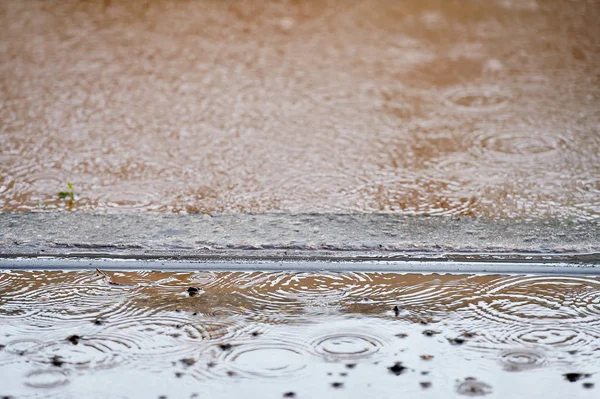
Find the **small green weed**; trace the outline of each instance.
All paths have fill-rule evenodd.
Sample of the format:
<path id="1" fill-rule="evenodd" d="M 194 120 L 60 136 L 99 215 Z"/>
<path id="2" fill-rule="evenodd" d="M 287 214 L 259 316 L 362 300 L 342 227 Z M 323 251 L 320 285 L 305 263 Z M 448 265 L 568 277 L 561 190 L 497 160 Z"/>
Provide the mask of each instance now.
<path id="1" fill-rule="evenodd" d="M 73 200 L 74 198 L 74 190 L 72 185 L 71 182 L 67 182 L 67 183 L 69 190 L 70 191 L 60 191 L 58 194 L 59 198 L 63 199 L 66 198 L 70 198 L 70 200 Z"/>

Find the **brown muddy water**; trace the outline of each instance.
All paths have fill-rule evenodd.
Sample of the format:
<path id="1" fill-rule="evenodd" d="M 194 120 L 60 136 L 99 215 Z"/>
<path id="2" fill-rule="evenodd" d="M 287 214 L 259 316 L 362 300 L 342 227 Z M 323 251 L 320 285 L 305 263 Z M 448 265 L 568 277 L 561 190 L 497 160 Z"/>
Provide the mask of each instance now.
<path id="1" fill-rule="evenodd" d="M 106 271 L 30 271 L 4 270 L 0 275 L 0 394 L 14 397 L 97 398 L 272 398 L 363 397 L 384 398 L 410 397 L 437 398 L 484 396 L 491 398 L 596 398 L 600 387 L 600 281 L 595 276 L 361 273 L 247 272 L 212 272 Z"/>
<path id="2" fill-rule="evenodd" d="M 99 1 L 2 1 L 0 10 L 0 210 L 9 211 L 69 209 L 94 212 L 141 211 L 180 212 L 393 212 L 407 214 L 448 214 L 490 217 L 551 217 L 577 220 L 599 218 L 600 206 L 600 3 L 596 0 L 557 0 L 257 1 Z M 65 201 L 56 196 L 71 181 L 75 186 L 76 201 Z"/>

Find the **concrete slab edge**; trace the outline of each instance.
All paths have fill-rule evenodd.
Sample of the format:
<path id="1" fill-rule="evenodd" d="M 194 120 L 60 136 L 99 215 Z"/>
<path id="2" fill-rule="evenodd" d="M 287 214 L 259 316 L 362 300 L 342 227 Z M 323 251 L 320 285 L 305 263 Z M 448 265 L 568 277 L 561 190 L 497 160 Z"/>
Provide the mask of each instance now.
<path id="1" fill-rule="evenodd" d="M 131 214 L 54 213 L 0 213 L 0 258 L 5 259 L 49 257 L 68 259 L 97 259 L 101 258 L 184 261 L 196 263 L 228 261 L 271 262 L 281 261 L 390 262 L 444 262 L 565 263 L 600 264 L 600 221 L 522 220 L 491 220 L 462 217 L 415 217 L 390 214 L 250 214 L 182 215 L 145 213 Z"/>

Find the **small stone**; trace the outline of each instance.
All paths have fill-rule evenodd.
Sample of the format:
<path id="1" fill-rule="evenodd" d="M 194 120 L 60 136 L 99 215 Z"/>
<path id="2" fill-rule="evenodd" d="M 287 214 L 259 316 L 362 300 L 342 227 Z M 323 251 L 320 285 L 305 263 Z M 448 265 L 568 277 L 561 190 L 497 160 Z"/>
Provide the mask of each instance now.
<path id="1" fill-rule="evenodd" d="M 424 335 L 430 337 L 436 335 L 440 333 L 439 331 L 431 330 L 425 330 L 421 333 Z"/>
<path id="2" fill-rule="evenodd" d="M 582 384 L 584 388 L 589 389 L 593 388 L 594 387 L 594 383 L 588 382 Z"/>
<path id="3" fill-rule="evenodd" d="M 396 362 L 393 366 L 389 367 L 388 366 L 388 370 L 397 376 L 400 375 L 407 370 L 407 367 L 403 366 L 401 362 Z"/>
<path id="4" fill-rule="evenodd" d="M 399 338 L 403 338 L 401 339 L 408 337 L 408 334 L 403 333 L 399 333 L 399 334 L 394 335 Z"/>
<path id="5" fill-rule="evenodd" d="M 196 360 L 192 358 L 182 358 L 184 359 L 180 359 L 180 362 L 186 366 L 188 367 L 194 365 L 196 362 Z"/>
<path id="6" fill-rule="evenodd" d="M 295 392 L 289 391 L 291 392 L 287 392 L 283 394 L 283 397 L 286 398 L 295 398 L 296 396 Z"/>
<path id="7" fill-rule="evenodd" d="M 52 365 L 58 367 L 63 367 L 61 366 L 65 363 L 64 362 L 60 356 L 57 355 L 52 357 L 51 362 Z"/>
<path id="8" fill-rule="evenodd" d="M 200 293 L 200 289 L 196 287 L 190 287 L 187 290 L 187 294 L 188 292 L 189 296 L 195 296 L 199 294 Z"/>
<path id="9" fill-rule="evenodd" d="M 422 360 L 428 361 L 434 358 L 434 356 L 432 355 L 422 355 L 420 356 Z"/>
<path id="10" fill-rule="evenodd" d="M 78 335 L 72 335 L 66 338 L 68 339 L 66 340 L 70 341 L 73 345 L 76 345 L 80 342 L 78 341 L 82 338 Z"/>
<path id="11" fill-rule="evenodd" d="M 175 372 L 175 376 L 178 378 L 181 378 L 183 375 L 183 373 L 181 372 Z"/>
<path id="12" fill-rule="evenodd" d="M 348 363 L 347 365 L 346 363 L 346 368 L 351 369 L 355 368 L 356 367 L 356 363 Z"/>
<path id="13" fill-rule="evenodd" d="M 456 338 L 449 338 L 447 339 L 450 344 L 453 345 L 461 345 L 465 343 L 466 341 L 465 339 L 458 337 Z"/>
<path id="14" fill-rule="evenodd" d="M 227 351 L 232 349 L 233 345 L 231 344 L 225 343 L 227 344 L 220 344 L 219 347 L 222 351 Z"/>
<path id="15" fill-rule="evenodd" d="M 566 373 L 562 375 L 570 382 L 575 382 L 581 379 L 586 378 L 590 376 L 590 374 L 580 373 Z"/>
<path id="16" fill-rule="evenodd" d="M 432 385 L 432 383 L 427 381 L 428 382 L 420 382 L 420 386 L 424 389 L 430 388 Z"/>
<path id="17" fill-rule="evenodd" d="M 343 383 L 341 382 L 335 382 L 331 383 L 331 385 L 333 388 L 339 389 L 337 388 L 341 388 L 343 387 Z"/>

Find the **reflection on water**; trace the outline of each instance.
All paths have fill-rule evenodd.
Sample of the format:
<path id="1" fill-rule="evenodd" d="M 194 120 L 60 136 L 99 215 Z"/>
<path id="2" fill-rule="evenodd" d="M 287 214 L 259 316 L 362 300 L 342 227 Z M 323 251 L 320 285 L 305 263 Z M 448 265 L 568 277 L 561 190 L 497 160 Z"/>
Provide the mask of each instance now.
<path id="1" fill-rule="evenodd" d="M 113 272 L 103 275 L 90 271 L 3 271 L 0 275 L 0 372 L 3 381 L 0 393 L 29 398 L 41 392 L 50 397 L 73 397 L 95 391 L 102 397 L 193 397 L 194 392 L 202 397 L 279 397 L 291 391 L 298 397 L 327 397 L 342 389 L 344 397 L 397 397 L 398 389 L 410 395 L 438 397 L 485 395 L 492 397 L 543 397 L 550 387 L 560 397 L 593 397 L 600 370 L 600 281 L 594 277 L 407 274 L 386 273 L 218 272 Z M 189 296 L 188 287 L 200 287 L 198 295 Z"/>
<path id="2" fill-rule="evenodd" d="M 600 112 L 600 31 L 600 8 L 596 0 L 454 0 L 362 1 L 330 0 L 242 2 L 157 0 L 32 2 L 3 1 L 0 5 L 0 121 L 0 209 L 15 211 L 67 209 L 95 211 L 228 212 L 354 212 L 389 211 L 407 214 L 451 214 L 496 217 L 556 217 L 586 220 L 600 216 Z M 72 180 L 79 198 L 71 205 L 56 196 Z"/>

